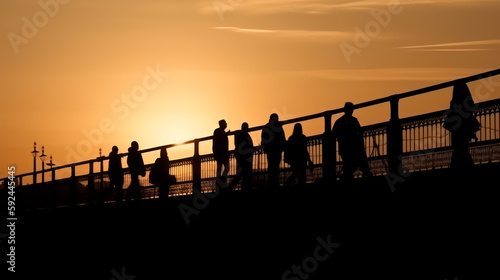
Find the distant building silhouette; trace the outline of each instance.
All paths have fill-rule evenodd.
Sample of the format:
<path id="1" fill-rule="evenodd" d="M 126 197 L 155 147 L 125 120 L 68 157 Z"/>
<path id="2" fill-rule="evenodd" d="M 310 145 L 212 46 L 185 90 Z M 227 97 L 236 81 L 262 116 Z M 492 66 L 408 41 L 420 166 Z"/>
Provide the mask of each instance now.
<path id="1" fill-rule="evenodd" d="M 108 171 L 110 182 L 110 187 L 116 189 L 116 202 L 122 202 L 123 198 L 123 189 L 122 191 L 124 180 L 124 172 L 122 166 L 121 157 L 118 153 L 118 147 L 113 145 L 111 153 L 109 154 Z"/>
<path id="2" fill-rule="evenodd" d="M 452 99 L 450 103 L 450 108 L 447 113 L 443 127 L 451 132 L 451 143 L 453 150 L 451 165 L 451 168 L 457 170 L 465 170 L 471 168 L 474 164 L 471 156 L 469 152 L 469 143 L 471 139 L 475 139 L 477 141 L 476 133 L 480 128 L 480 124 L 474 116 L 473 113 L 476 107 L 469 89 L 467 85 L 463 82 L 459 82 L 454 85 Z"/>
<path id="3" fill-rule="evenodd" d="M 333 127 L 333 134 L 338 139 L 339 147 L 339 153 L 342 158 L 343 164 L 343 175 L 344 179 L 352 180 L 354 172 L 359 168 L 362 171 L 364 176 L 372 176 L 367 163 L 367 160 L 360 123 L 356 118 L 352 116 L 354 108 L 352 102 L 346 102 L 344 108 L 345 114 L 336 121 Z"/>
<path id="4" fill-rule="evenodd" d="M 310 158 L 309 153 L 307 149 L 307 137 L 303 133 L 302 125 L 299 123 L 295 123 L 293 134 L 289 138 L 286 145 L 285 156 L 285 162 L 289 164 L 292 170 L 292 174 L 290 176 L 286 181 L 286 185 L 293 185 L 297 177 L 299 184 L 306 184 L 306 172 L 308 162 L 312 173 L 312 168 L 313 164 Z"/>
<path id="5" fill-rule="evenodd" d="M 229 189 L 233 189 L 234 186 L 242 179 L 242 190 L 246 191 L 252 189 L 252 172 L 253 154 L 255 150 L 252 139 L 248 132 L 249 128 L 248 123 L 244 122 L 241 127 L 241 130 L 236 132 L 234 136 L 235 151 L 235 155 L 237 163 L 237 171 L 236 175 L 233 179 L 229 185 Z"/>
<path id="6" fill-rule="evenodd" d="M 214 130 L 213 139 L 213 145 L 212 150 L 217 164 L 216 177 L 221 179 L 225 182 L 227 175 L 229 171 L 229 154 L 228 137 L 225 131 L 226 127 L 227 129 L 227 124 L 225 120 L 219 120 L 219 128 Z M 221 168 L 224 167 L 224 170 Z"/>
<path id="7" fill-rule="evenodd" d="M 127 158 L 127 162 L 131 178 L 131 183 L 127 190 L 126 198 L 127 202 L 133 199 L 137 201 L 141 199 L 141 187 L 139 183 L 139 175 L 145 177 L 145 168 L 143 159 L 141 153 L 138 152 L 139 146 L 137 142 L 133 141 L 128 149 L 129 153 Z"/>
<path id="8" fill-rule="evenodd" d="M 282 152 L 283 152 L 286 141 L 285 135 L 277 114 L 273 112 L 270 116 L 269 122 L 265 126 L 262 131 L 261 138 L 261 143 L 267 156 L 268 166 L 268 181 L 267 183 L 268 187 L 275 187 L 279 186 L 279 175 L 280 171 L 279 168 L 282 157 Z"/>

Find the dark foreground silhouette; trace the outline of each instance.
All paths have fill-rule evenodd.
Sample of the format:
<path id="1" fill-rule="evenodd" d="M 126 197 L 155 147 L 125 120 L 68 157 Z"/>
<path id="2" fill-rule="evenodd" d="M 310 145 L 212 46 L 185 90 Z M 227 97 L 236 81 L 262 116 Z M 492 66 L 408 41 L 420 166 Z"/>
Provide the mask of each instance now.
<path id="1" fill-rule="evenodd" d="M 454 177 L 449 169 L 414 173 L 392 193 L 383 177 L 356 179 L 347 184 L 340 182 L 334 185 L 315 184 L 253 190 L 245 193 L 236 191 L 212 198 L 198 196 L 170 197 L 167 203 L 157 200 L 144 200 L 139 204 L 133 203 L 111 204 L 100 206 L 37 211 L 24 213 L 17 228 L 17 269 L 20 274 L 50 275 L 50 279 L 118 279 L 110 272 L 114 269 L 120 273 L 122 268 L 136 279 L 216 279 L 300 279 L 307 275 L 309 279 L 442 279 L 485 279 L 484 274 L 497 273 L 497 261 L 494 255 L 498 242 L 496 199 L 499 193 L 491 182 L 497 176 L 498 164 L 473 167 L 468 177 L 461 178 L 461 184 L 450 184 Z M 182 203 L 193 205 L 193 201 L 205 205 L 187 226 L 177 207 Z"/>

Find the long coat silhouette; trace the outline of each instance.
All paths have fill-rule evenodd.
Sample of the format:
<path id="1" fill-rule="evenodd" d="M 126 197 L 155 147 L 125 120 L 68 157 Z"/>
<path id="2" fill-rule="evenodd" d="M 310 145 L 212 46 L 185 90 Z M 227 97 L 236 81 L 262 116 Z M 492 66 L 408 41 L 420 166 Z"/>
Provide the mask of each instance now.
<path id="1" fill-rule="evenodd" d="M 465 83 L 460 82 L 454 85 L 453 96 L 450 104 L 450 108 L 447 113 L 443 127 L 451 132 L 451 143 L 453 150 L 451 165 L 452 169 L 464 170 L 470 168 L 474 165 L 473 160 L 469 152 L 469 144 L 471 139 L 477 140 L 476 133 L 480 128 L 480 124 L 474 116 L 473 113 L 476 107 L 469 89 Z"/>
<path id="2" fill-rule="evenodd" d="M 262 131 L 261 139 L 261 143 L 267 156 L 268 166 L 268 186 L 274 187 L 279 185 L 279 174 L 280 172 L 279 167 L 282 157 L 282 153 L 285 147 L 286 140 L 282 125 L 279 121 L 279 118 L 277 114 L 273 113 L 270 117 L 268 124 L 265 125 Z"/>
<path id="3" fill-rule="evenodd" d="M 116 189 L 116 198 L 117 202 L 121 202 L 123 198 L 122 194 L 122 190 L 124 181 L 124 173 L 121 160 L 121 156 L 118 153 L 118 146 L 113 146 L 112 150 L 109 155 L 108 170 L 109 177 L 110 181 L 110 187 Z"/>
<path id="4" fill-rule="evenodd" d="M 141 198 L 139 179 L 139 175 L 145 177 L 145 168 L 143 159 L 141 153 L 138 152 L 139 146 L 137 142 L 133 141 L 130 148 L 128 149 L 129 153 L 127 159 L 127 163 L 129 167 L 129 170 L 131 178 L 131 183 L 127 190 L 126 200 L 129 201 L 132 199 L 136 200 L 140 200 Z"/>
<path id="5" fill-rule="evenodd" d="M 353 112 L 353 103 L 347 102 L 344 107 L 346 113 L 336 121 L 332 131 L 334 136 L 338 139 L 339 147 L 339 153 L 342 158 L 343 164 L 343 175 L 344 179 L 352 179 L 354 172 L 359 168 L 363 172 L 363 176 L 372 176 L 372 174 L 368 167 L 366 155 L 360 123 L 356 118 L 352 116 Z"/>
<path id="6" fill-rule="evenodd" d="M 237 131 L 234 136 L 235 152 L 235 156 L 237 163 L 237 170 L 236 175 L 233 179 L 229 185 L 230 190 L 242 179 L 242 190 L 246 191 L 251 189 L 252 185 L 252 168 L 254 148 L 253 141 L 251 137 L 248 132 L 249 127 L 246 122 L 242 124 L 241 130 Z"/>
<path id="7" fill-rule="evenodd" d="M 311 162 L 309 153 L 307 149 L 307 139 L 303 132 L 301 123 L 295 124 L 293 134 L 289 138 L 286 145 L 285 156 L 285 162 L 289 164 L 292 170 L 292 173 L 286 182 L 288 186 L 289 185 L 293 184 L 296 178 L 298 177 L 299 184 L 306 184 L 306 170 L 308 162 L 312 168 L 312 162 Z"/>

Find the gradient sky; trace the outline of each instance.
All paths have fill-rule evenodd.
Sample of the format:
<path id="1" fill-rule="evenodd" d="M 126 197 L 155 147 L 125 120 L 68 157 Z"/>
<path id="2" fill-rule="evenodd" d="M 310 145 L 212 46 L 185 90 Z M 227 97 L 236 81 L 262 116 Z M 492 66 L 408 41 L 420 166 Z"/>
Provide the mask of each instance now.
<path id="1" fill-rule="evenodd" d="M 72 0 L 68 1 L 0 1 L 0 64 L 2 92 L 0 99 L 3 131 L 0 143 L 0 178 L 7 174 L 7 166 L 15 165 L 19 173 L 32 171 L 31 151 L 35 140 L 60 165 L 82 159 L 97 158 L 99 147 L 107 155 L 115 144 L 125 153 L 132 140 L 138 140 L 142 149 L 211 135 L 219 119 L 226 118 L 229 130 L 237 130 L 244 120 L 252 126 L 264 124 L 271 113 L 276 112 L 284 119 L 306 115 L 340 107 L 347 101 L 357 103 L 495 69 L 500 68 L 500 0 L 421 0 L 405 1 L 370 0 L 362 1 L 272 0 L 169 1 L 165 0 L 121 1 Z M 409 116 L 447 108 L 451 95 L 450 89 L 401 102 L 401 116 Z M 354 112 L 363 125 L 388 120 L 388 104 Z M 476 102 L 500 98 L 499 77 L 486 91 L 475 91 L 480 82 L 470 84 Z M 305 124 L 305 134 L 322 133 L 322 122 Z M 179 149 L 171 151 L 171 158 L 189 155 L 192 151 Z"/>

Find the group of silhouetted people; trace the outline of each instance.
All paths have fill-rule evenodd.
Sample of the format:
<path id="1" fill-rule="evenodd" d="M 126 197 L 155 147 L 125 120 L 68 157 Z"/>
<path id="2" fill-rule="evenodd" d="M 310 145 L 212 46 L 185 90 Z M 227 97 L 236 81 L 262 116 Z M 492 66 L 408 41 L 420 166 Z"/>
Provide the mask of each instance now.
<path id="1" fill-rule="evenodd" d="M 261 133 L 261 144 L 266 155 L 268 168 L 267 179 L 267 187 L 276 187 L 280 185 L 279 178 L 283 151 L 284 153 L 284 162 L 290 165 L 291 175 L 286 179 L 285 184 L 290 185 L 294 184 L 298 178 L 298 184 L 305 184 L 307 167 L 313 172 L 314 165 L 310 158 L 307 146 L 307 140 L 300 123 L 295 124 L 292 135 L 286 140 L 282 125 L 277 114 L 273 113 Z M 447 113 L 443 127 L 451 133 L 451 140 L 453 151 L 451 169 L 463 171 L 474 165 L 468 150 L 471 138 L 477 140 L 475 133 L 479 130 L 480 124 L 473 115 L 475 105 L 467 85 L 461 81 L 454 86 L 450 109 Z M 334 143 L 338 139 L 339 153 L 342 159 L 343 172 L 342 178 L 347 181 L 352 180 L 356 170 L 360 169 L 365 177 L 373 177 L 369 167 L 365 150 L 362 130 L 359 121 L 353 116 L 354 106 L 351 102 L 346 102 L 344 108 L 344 115 L 335 122 L 332 129 Z M 253 156 L 255 149 L 249 130 L 249 124 L 244 122 L 239 130 L 234 133 L 235 156 L 237 169 L 236 174 L 227 186 L 232 189 L 240 182 L 243 191 L 252 189 L 252 176 Z M 226 184 L 230 166 L 229 161 L 230 157 L 227 124 L 225 120 L 220 120 L 218 128 L 214 130 L 212 151 L 217 165 L 216 170 L 216 178 L 218 183 Z M 128 150 L 127 162 L 131 179 L 125 200 L 141 200 L 139 176 L 145 176 L 145 167 L 138 143 L 134 140 Z M 162 148 L 160 155 L 151 169 L 149 182 L 160 188 L 160 197 L 168 197 L 169 187 L 176 181 L 174 176 L 169 174 L 169 160 L 166 148 Z M 116 188 L 116 195 L 117 201 L 122 201 L 123 195 L 124 172 L 122 166 L 121 157 L 118 153 L 118 147 L 114 146 L 109 156 L 109 175 L 111 187 Z"/>
<path id="2" fill-rule="evenodd" d="M 139 151 L 139 144 L 134 140 L 128 150 L 127 162 L 131 179 L 131 182 L 127 190 L 126 201 L 130 201 L 132 200 L 137 201 L 141 199 L 141 193 L 139 179 L 139 175 L 144 177 L 146 172 L 142 155 Z M 110 182 L 110 186 L 116 188 L 116 200 L 120 203 L 123 199 L 123 194 L 124 172 L 122 165 L 121 156 L 118 152 L 118 147 L 114 145 L 109 155 L 109 163 L 108 170 Z"/>
<path id="3" fill-rule="evenodd" d="M 308 165 L 312 174 L 314 165 L 310 158 L 307 147 L 307 138 L 303 133 L 301 123 L 295 124 L 293 134 L 286 140 L 282 125 L 277 114 L 273 113 L 270 117 L 269 121 L 262 130 L 261 143 L 267 156 L 268 172 L 267 186 L 274 187 L 279 185 L 280 166 L 284 152 L 284 162 L 290 165 L 292 173 L 285 181 L 285 185 L 293 185 L 298 178 L 298 184 L 304 184 L 306 180 L 306 173 Z M 476 107 L 466 83 L 458 82 L 453 88 L 453 96 L 448 113 L 445 119 L 444 128 L 450 131 L 453 151 L 451 166 L 452 170 L 465 170 L 474 165 L 468 149 L 470 140 L 473 139 L 477 140 L 476 133 L 480 128 L 480 124 L 472 113 Z M 354 106 L 352 102 L 346 102 L 344 108 L 344 115 L 337 120 L 333 126 L 332 131 L 334 141 L 338 140 L 339 154 L 342 159 L 342 178 L 347 181 L 352 180 L 356 171 L 360 170 L 364 177 L 374 177 L 369 168 L 364 143 L 363 133 L 359 121 L 353 116 Z M 231 189 L 243 178 L 242 189 L 251 189 L 252 173 L 252 158 L 254 150 L 252 140 L 248 133 L 248 124 L 243 122 L 241 130 L 235 133 L 235 154 L 237 165 L 236 175 L 229 185 Z M 217 166 L 217 178 L 225 183 L 229 169 L 228 137 L 225 131 L 227 124 L 225 120 L 221 120 L 218 128 L 214 131 L 213 140 L 213 151 Z"/>
<path id="4" fill-rule="evenodd" d="M 277 113 L 270 114 L 269 122 L 262 128 L 261 139 L 261 144 L 266 155 L 268 168 L 267 179 L 267 187 L 279 187 L 280 165 L 284 156 L 284 162 L 290 165 L 291 174 L 285 181 L 285 185 L 293 185 L 298 180 L 299 184 L 305 184 L 308 166 L 312 174 L 314 166 L 309 154 L 307 146 L 307 138 L 303 133 L 303 129 L 300 123 L 295 124 L 293 133 L 287 140 Z M 362 134 L 361 127 L 356 118 L 352 116 L 353 110 L 353 104 L 348 102 L 345 106 L 345 115 L 338 120 L 332 130 L 339 140 L 340 154 L 343 160 L 344 178 L 353 178 L 353 173 L 358 169 L 362 169 L 364 176 L 372 176 L 368 167 Z M 243 123 L 240 130 L 235 133 L 234 139 L 237 168 L 236 175 L 228 186 L 231 189 L 242 180 L 242 190 L 251 189 L 252 181 L 252 168 L 253 154 L 255 150 L 252 140 L 248 132 L 248 123 Z M 219 127 L 213 133 L 213 152 L 217 165 L 216 178 L 222 182 L 226 182 L 229 169 L 229 146 L 228 137 L 225 131 L 227 124 L 225 120 L 219 120 Z"/>
<path id="5" fill-rule="evenodd" d="M 142 155 L 139 151 L 139 144 L 134 140 L 128 150 L 127 164 L 128 164 L 131 181 L 126 193 L 125 200 L 128 201 L 137 201 L 141 200 L 141 188 L 139 180 L 139 176 L 145 177 L 146 171 Z M 162 148 L 160 152 L 160 156 L 155 162 L 151 169 L 149 176 L 149 182 L 159 188 L 159 194 L 160 198 L 168 197 L 169 187 L 176 182 L 175 176 L 169 174 L 169 167 L 170 169 L 169 159 L 166 148 Z M 108 170 L 110 182 L 110 187 L 116 189 L 116 199 L 119 203 L 123 201 L 124 169 L 123 171 L 121 156 L 118 152 L 118 146 L 113 146 L 109 156 L 109 165 Z"/>
<path id="6" fill-rule="evenodd" d="M 267 186 L 274 187 L 279 185 L 280 164 L 282 159 L 282 153 L 285 151 L 286 162 L 291 166 L 292 174 L 287 180 L 287 184 L 292 184 L 298 176 L 299 178 L 299 183 L 305 183 L 305 167 L 309 162 L 312 169 L 313 164 L 309 157 L 306 138 L 302 133 L 302 125 L 296 124 L 293 134 L 287 142 L 282 125 L 279 121 L 278 115 L 274 113 L 270 117 L 269 122 L 264 126 L 261 136 L 261 143 L 267 156 L 268 170 L 268 175 Z M 236 175 L 228 185 L 229 189 L 233 189 L 235 185 L 242 181 L 241 186 L 242 190 L 248 190 L 252 188 L 252 175 L 253 155 L 255 151 L 253 141 L 249 133 L 249 126 L 246 122 L 241 125 L 241 130 L 235 132 L 234 136 L 235 156 L 237 167 Z M 213 152 L 217 165 L 216 177 L 222 182 L 226 182 L 229 169 L 229 161 L 228 138 L 225 129 L 227 125 L 225 120 L 219 120 L 219 127 L 214 131 L 213 140 Z"/>

